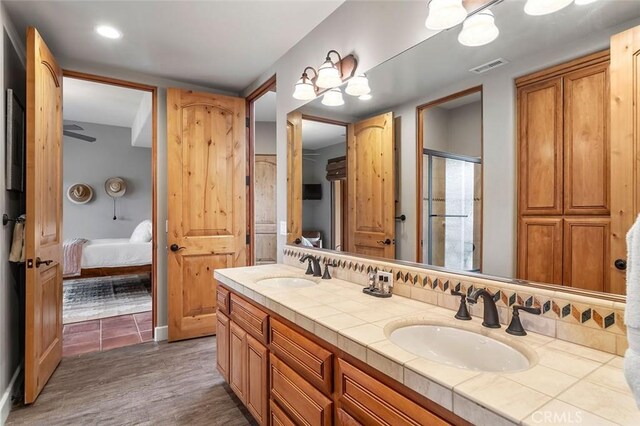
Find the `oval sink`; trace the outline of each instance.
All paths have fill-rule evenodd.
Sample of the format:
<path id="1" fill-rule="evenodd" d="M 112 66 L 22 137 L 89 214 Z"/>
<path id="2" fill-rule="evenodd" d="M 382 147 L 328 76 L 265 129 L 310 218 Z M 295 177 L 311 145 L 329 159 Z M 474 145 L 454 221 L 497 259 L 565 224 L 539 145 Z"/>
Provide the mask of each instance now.
<path id="1" fill-rule="evenodd" d="M 258 284 L 266 287 L 275 288 L 302 288 L 317 285 L 314 281 L 302 278 L 288 277 L 281 277 L 277 278 L 273 278 L 263 279 L 256 282 Z"/>
<path id="2" fill-rule="evenodd" d="M 529 358 L 520 351 L 500 341 L 478 333 L 457 328 L 444 326 L 419 324 L 406 326 L 395 329 L 390 333 L 389 338 L 393 343 L 414 354 L 427 359 L 444 364 L 464 369 L 490 372 L 523 370 L 529 368 L 532 364 Z"/>

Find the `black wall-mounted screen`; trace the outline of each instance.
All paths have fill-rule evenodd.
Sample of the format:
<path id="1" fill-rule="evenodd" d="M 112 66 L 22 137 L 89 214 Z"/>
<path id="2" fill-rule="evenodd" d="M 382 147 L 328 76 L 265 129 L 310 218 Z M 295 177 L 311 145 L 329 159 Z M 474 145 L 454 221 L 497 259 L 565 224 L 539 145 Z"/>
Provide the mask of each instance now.
<path id="1" fill-rule="evenodd" d="M 322 200 L 322 188 L 321 184 L 303 184 L 303 200 Z"/>

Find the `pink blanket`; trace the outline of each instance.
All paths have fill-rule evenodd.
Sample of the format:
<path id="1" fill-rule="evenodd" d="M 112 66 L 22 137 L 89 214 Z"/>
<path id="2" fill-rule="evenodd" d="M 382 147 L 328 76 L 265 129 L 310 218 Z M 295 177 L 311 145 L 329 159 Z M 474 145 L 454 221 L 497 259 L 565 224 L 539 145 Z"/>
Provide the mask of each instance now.
<path id="1" fill-rule="evenodd" d="M 70 277 L 79 276 L 81 273 L 82 247 L 89 240 L 79 238 L 64 241 L 63 246 L 64 267 L 63 272 L 63 277 Z"/>

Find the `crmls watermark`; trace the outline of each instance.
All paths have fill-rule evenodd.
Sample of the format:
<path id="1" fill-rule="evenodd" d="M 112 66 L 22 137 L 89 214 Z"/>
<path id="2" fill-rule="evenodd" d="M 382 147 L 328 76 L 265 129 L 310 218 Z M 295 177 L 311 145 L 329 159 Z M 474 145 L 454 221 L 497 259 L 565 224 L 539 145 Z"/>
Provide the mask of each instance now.
<path id="1" fill-rule="evenodd" d="M 558 425 L 556 424 L 569 425 L 574 424 L 578 425 L 583 423 L 583 413 L 580 411 L 536 411 L 531 415 L 532 423 L 537 424 L 551 424 Z"/>

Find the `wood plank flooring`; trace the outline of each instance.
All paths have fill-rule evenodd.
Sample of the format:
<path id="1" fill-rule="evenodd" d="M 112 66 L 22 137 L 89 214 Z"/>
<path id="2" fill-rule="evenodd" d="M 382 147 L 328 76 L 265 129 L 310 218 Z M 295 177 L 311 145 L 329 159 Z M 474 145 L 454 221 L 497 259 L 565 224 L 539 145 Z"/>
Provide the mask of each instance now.
<path id="1" fill-rule="evenodd" d="M 36 402 L 30 406 L 14 408 L 8 419 L 8 425 L 219 425 L 231 426 L 256 424 L 252 418 L 232 392 L 216 369 L 215 337 L 189 340 L 170 344 L 151 342 L 101 352 L 65 357 Z"/>

